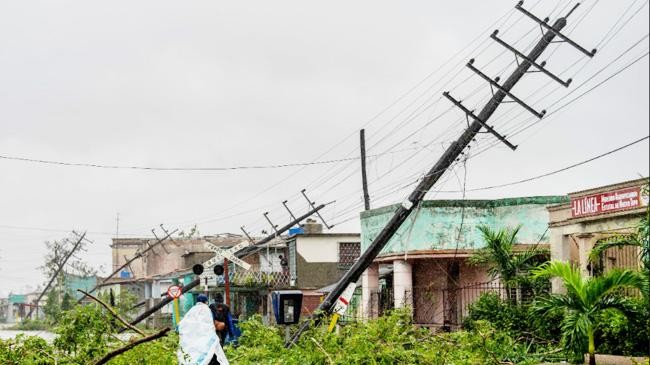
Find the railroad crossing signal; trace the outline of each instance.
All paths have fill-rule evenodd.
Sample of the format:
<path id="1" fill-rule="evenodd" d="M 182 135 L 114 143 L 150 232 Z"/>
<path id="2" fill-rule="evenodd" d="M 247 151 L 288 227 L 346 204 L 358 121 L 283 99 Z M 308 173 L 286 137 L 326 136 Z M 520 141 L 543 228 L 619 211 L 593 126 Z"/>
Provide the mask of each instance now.
<path id="1" fill-rule="evenodd" d="M 238 258 L 235 253 L 250 245 L 250 241 L 242 241 L 242 242 L 226 250 L 223 249 L 209 242 L 205 242 L 205 247 L 214 252 L 215 252 L 215 256 L 209 260 L 203 263 L 203 267 L 209 267 L 217 264 L 223 262 L 224 258 L 243 268 L 245 270 L 250 270 L 250 264 Z"/>
<path id="2" fill-rule="evenodd" d="M 245 270 L 249 270 L 251 265 L 239 258 L 234 254 L 252 244 L 248 241 L 243 241 L 238 244 L 226 250 L 208 242 L 204 242 L 205 247 L 214 252 L 215 252 L 215 256 L 202 264 L 194 265 L 192 269 L 195 275 L 202 275 L 205 268 L 214 266 L 214 273 L 219 276 L 224 274 L 224 267 L 221 265 L 224 259 L 226 259 L 241 267 Z"/>

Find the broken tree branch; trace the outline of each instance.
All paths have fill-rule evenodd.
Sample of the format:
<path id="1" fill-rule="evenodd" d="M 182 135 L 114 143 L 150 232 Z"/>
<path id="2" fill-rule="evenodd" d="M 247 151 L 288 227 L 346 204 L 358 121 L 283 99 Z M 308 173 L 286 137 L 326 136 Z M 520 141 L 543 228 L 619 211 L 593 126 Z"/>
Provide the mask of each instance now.
<path id="1" fill-rule="evenodd" d="M 80 292 L 97 302 L 110 312 L 110 314 L 122 323 L 126 327 L 136 332 L 142 336 L 145 336 L 145 333 L 133 325 L 126 321 L 113 309 L 105 303 L 99 299 L 87 292 L 80 289 L 76 289 Z"/>
<path id="2" fill-rule="evenodd" d="M 105 364 L 111 359 L 116 356 L 121 354 L 143 343 L 149 342 L 165 336 L 171 329 L 168 327 L 152 335 L 145 337 L 139 339 L 125 346 L 112 351 L 108 353 L 98 361 L 94 364 L 99 365 Z"/>

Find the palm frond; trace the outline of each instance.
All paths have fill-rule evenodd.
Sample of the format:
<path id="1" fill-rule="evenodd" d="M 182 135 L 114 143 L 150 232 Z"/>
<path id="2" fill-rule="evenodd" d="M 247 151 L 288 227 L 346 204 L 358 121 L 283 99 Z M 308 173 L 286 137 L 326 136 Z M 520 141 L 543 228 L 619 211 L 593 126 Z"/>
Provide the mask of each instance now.
<path id="1" fill-rule="evenodd" d="M 533 278 L 544 278 L 557 277 L 561 279 L 569 294 L 573 295 L 578 298 L 584 303 L 585 302 L 584 287 L 585 284 L 582 278 L 580 271 L 566 262 L 556 261 L 551 261 L 542 265 L 537 268 L 533 269 L 532 274 Z"/>
<path id="2" fill-rule="evenodd" d="M 601 276 L 597 277 L 592 277 L 587 283 L 584 288 L 586 302 L 595 303 L 608 294 L 617 289 L 627 287 L 632 288 L 643 289 L 644 278 L 639 272 L 628 270 L 613 270 Z"/>
<path id="3" fill-rule="evenodd" d="M 622 235 L 618 235 L 609 237 L 605 239 L 599 241 L 590 252 L 589 256 L 589 260 L 593 262 L 597 261 L 605 251 L 611 248 L 620 248 L 628 246 L 635 246 L 642 247 L 642 243 L 638 239 L 638 237 L 634 234 L 626 234 Z"/>
<path id="4" fill-rule="evenodd" d="M 470 260 L 473 264 L 481 264 L 490 266 L 489 272 L 492 277 L 500 276 L 505 282 L 512 282 L 517 275 L 519 266 L 514 260 L 515 256 L 512 250 L 516 242 L 516 237 L 521 228 L 521 225 L 512 229 L 504 229 L 494 230 L 485 224 L 478 227 L 485 243 L 485 247 L 479 250 Z"/>
<path id="5" fill-rule="evenodd" d="M 638 311 L 633 302 L 629 298 L 618 295 L 608 294 L 602 297 L 601 297 L 594 308 L 596 310 L 600 311 L 611 310 L 615 310 L 625 315 L 634 313 Z"/>
<path id="6" fill-rule="evenodd" d="M 584 353 L 587 349 L 587 342 L 586 340 L 589 329 L 593 327 L 593 321 L 587 313 L 575 311 L 568 311 L 563 320 L 561 325 L 561 329 L 563 336 L 563 341 L 567 347 L 576 353 Z"/>
<path id="7" fill-rule="evenodd" d="M 537 247 L 533 247 L 523 252 L 516 253 L 513 258 L 513 262 L 514 266 L 516 266 L 518 270 L 523 270 L 527 268 L 532 262 L 536 258 L 540 256 L 549 255 L 549 250 L 542 248 Z"/>
<path id="8" fill-rule="evenodd" d="M 573 297 L 567 295 L 557 294 L 550 294 L 552 295 L 545 296 L 535 300 L 532 304 L 531 308 L 533 314 L 541 317 L 550 316 L 569 310 L 575 309 L 580 307 L 580 303 L 576 302 Z"/>

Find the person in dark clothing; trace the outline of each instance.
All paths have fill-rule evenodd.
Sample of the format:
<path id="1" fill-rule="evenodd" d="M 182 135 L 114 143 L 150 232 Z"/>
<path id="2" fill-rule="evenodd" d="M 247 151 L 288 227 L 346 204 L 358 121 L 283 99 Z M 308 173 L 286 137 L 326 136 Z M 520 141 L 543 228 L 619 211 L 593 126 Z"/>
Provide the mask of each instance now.
<path id="1" fill-rule="evenodd" d="M 223 303 L 213 303 L 209 305 L 213 315 L 213 319 L 215 323 L 215 330 L 222 346 L 225 344 L 226 335 L 229 334 L 232 336 L 232 330 L 230 327 L 230 318 L 229 320 L 230 311 L 229 307 Z"/>
<path id="2" fill-rule="evenodd" d="M 288 264 L 289 265 L 287 258 L 282 255 L 279 255 L 280 262 L 281 268 L 283 273 L 287 273 L 289 270 Z"/>

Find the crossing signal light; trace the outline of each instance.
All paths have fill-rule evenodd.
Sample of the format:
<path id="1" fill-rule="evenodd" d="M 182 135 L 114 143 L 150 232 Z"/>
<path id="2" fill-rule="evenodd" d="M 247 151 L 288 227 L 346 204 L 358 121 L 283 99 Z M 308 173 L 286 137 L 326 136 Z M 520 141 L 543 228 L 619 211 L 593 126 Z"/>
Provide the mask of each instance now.
<path id="1" fill-rule="evenodd" d="M 192 267 L 192 270 L 195 275 L 200 275 L 204 272 L 204 268 L 203 265 L 199 264 L 197 264 Z"/>

